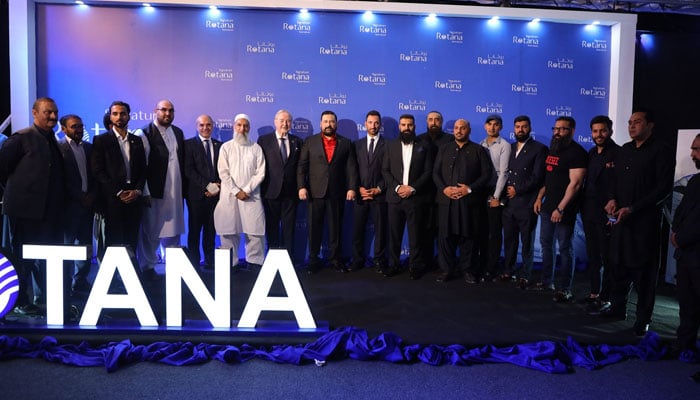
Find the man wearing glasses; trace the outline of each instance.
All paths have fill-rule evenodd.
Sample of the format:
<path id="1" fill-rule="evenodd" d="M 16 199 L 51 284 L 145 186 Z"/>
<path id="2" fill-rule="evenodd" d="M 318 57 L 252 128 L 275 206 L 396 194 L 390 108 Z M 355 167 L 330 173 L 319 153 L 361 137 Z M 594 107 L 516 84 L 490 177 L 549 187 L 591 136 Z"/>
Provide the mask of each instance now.
<path id="1" fill-rule="evenodd" d="M 573 282 L 574 264 L 572 238 L 579 205 L 579 190 L 582 185 L 588 162 L 588 155 L 581 145 L 572 140 L 575 129 L 575 120 L 571 117 L 563 116 L 556 119 L 548 155 L 545 161 L 545 182 L 539 193 L 534 205 L 534 212 L 540 215 L 540 241 L 542 249 L 542 278 L 534 287 L 540 289 L 555 289 L 554 302 L 568 302 L 572 300 L 571 286 Z M 561 258 L 561 265 L 555 280 L 554 255 L 554 242 L 556 238 Z"/>

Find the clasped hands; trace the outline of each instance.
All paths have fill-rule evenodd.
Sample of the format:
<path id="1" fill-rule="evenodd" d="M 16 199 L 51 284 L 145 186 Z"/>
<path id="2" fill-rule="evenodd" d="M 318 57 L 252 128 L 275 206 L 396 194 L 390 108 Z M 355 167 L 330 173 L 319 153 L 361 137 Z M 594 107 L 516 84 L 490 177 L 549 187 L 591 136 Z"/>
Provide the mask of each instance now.
<path id="1" fill-rule="evenodd" d="M 460 183 L 454 186 L 447 186 L 443 189 L 443 193 L 450 199 L 459 199 L 468 195 L 469 193 L 469 186 L 462 183 Z"/>

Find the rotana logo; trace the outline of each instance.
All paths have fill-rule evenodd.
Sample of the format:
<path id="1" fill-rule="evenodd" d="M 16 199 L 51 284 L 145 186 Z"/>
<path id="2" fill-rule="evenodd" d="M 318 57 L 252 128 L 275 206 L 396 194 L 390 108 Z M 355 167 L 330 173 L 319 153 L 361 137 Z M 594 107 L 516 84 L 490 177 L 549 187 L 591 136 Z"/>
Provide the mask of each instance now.
<path id="1" fill-rule="evenodd" d="M 0 253 L 0 319 L 13 309 L 18 296 L 19 288 L 19 284 L 16 270 L 12 264 L 4 254 Z"/>

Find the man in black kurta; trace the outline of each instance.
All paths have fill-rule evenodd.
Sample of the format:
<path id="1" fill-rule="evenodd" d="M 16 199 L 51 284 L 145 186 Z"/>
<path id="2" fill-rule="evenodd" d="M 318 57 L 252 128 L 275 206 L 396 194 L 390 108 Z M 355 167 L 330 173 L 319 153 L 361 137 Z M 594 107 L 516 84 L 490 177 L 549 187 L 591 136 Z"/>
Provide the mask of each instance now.
<path id="1" fill-rule="evenodd" d="M 453 144 L 444 144 L 438 151 L 433 170 L 433 179 L 437 189 L 436 200 L 438 204 L 438 227 L 439 247 L 438 256 L 441 273 L 437 279 L 441 283 L 464 273 L 465 280 L 469 283 L 478 283 L 478 267 L 474 259 L 474 245 L 478 235 L 487 234 L 486 227 L 479 224 L 480 219 L 477 214 L 483 210 L 483 204 L 487 198 L 487 186 L 493 173 L 493 166 L 489 155 L 483 147 L 469 140 L 471 129 L 468 121 L 461 119 L 455 122 L 453 131 L 455 140 Z M 459 247 L 459 260 L 455 255 Z"/>
<path id="2" fill-rule="evenodd" d="M 611 307 L 601 315 L 626 319 L 626 307 L 629 293 L 634 285 L 638 295 L 636 319 L 633 329 L 635 335 L 643 336 L 649 328 L 655 302 L 655 289 L 659 267 L 660 228 L 663 204 L 671 192 L 673 183 L 674 163 L 673 153 L 670 147 L 656 138 L 652 132 L 654 121 L 652 114 L 647 109 L 632 112 L 628 125 L 628 132 L 632 140 L 622 146 L 615 161 L 615 182 L 610 201 L 606 204 L 606 212 L 613 215 L 616 220 L 613 227 L 611 242 L 611 264 L 613 268 L 614 278 Z"/>

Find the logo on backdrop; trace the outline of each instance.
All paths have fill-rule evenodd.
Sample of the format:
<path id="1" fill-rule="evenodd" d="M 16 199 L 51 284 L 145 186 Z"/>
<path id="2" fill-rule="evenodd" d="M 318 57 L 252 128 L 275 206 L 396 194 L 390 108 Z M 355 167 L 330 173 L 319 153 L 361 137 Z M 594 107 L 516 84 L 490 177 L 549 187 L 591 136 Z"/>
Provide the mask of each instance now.
<path id="1" fill-rule="evenodd" d="M 402 112 L 410 111 L 414 112 L 415 111 L 426 111 L 427 107 L 427 103 L 426 100 L 418 99 L 410 99 L 406 101 L 402 101 L 398 103 L 398 110 Z"/>
<path id="2" fill-rule="evenodd" d="M 406 53 L 403 52 L 399 54 L 399 60 L 406 62 L 413 62 L 428 63 L 428 55 L 427 51 L 417 50 L 413 50 Z"/>
<path id="3" fill-rule="evenodd" d="M 310 83 L 311 77 L 310 71 L 306 70 L 295 70 L 297 71 L 289 72 L 283 71 L 281 74 L 281 79 L 284 81 L 293 81 L 299 83 Z"/>
<path id="4" fill-rule="evenodd" d="M 485 56 L 477 56 L 477 63 L 478 65 L 501 66 L 505 65 L 505 59 L 504 55 L 500 54 L 489 54 Z"/>
<path id="5" fill-rule="evenodd" d="M 325 105 L 347 105 L 347 94 L 343 93 L 333 93 L 326 96 L 318 96 L 318 104 Z"/>
<path id="6" fill-rule="evenodd" d="M 452 43 L 461 44 L 463 43 L 463 31 L 450 31 L 446 33 L 440 32 L 436 32 L 435 39 L 439 41 L 447 41 Z"/>
<path id="7" fill-rule="evenodd" d="M 221 68 L 214 70 L 210 70 L 208 69 L 204 71 L 204 75 L 205 79 L 218 80 L 218 81 L 227 82 L 233 81 L 234 74 L 233 73 L 233 69 L 229 68 Z"/>
<path id="8" fill-rule="evenodd" d="M 515 84 L 515 83 L 511 85 L 511 91 L 516 93 L 530 95 L 537 95 L 538 93 L 538 85 L 534 83 L 529 83 Z"/>
<path id="9" fill-rule="evenodd" d="M 580 90 L 580 95 L 583 97 L 591 97 L 599 99 L 605 99 L 607 95 L 607 91 L 605 87 L 601 87 L 593 86 L 594 87 L 587 88 L 581 87 Z"/>
<path id="10" fill-rule="evenodd" d="M 331 44 L 327 46 L 323 46 L 319 47 L 319 55 L 344 56 L 348 56 L 348 48 L 347 44 Z"/>
<path id="11" fill-rule="evenodd" d="M 296 23 L 291 24 L 286 22 L 282 24 L 282 28 L 284 31 L 295 32 L 302 34 L 307 34 L 311 33 L 312 27 L 310 21 L 303 21 L 297 20 Z"/>
<path id="12" fill-rule="evenodd" d="M 357 77 L 358 82 L 366 84 L 370 84 L 376 86 L 385 86 L 387 81 L 387 77 L 385 73 L 372 73 L 368 74 L 358 74 L 358 79 Z"/>
<path id="13" fill-rule="evenodd" d="M 552 117 L 558 117 L 565 116 L 572 117 L 572 107 L 567 105 L 554 105 L 556 106 L 546 107 L 545 112 L 547 116 Z"/>
<path id="14" fill-rule="evenodd" d="M 443 81 L 437 80 L 434 83 L 434 88 L 439 90 L 443 90 L 451 92 L 458 92 L 456 93 L 462 92 L 462 81 L 460 80 L 448 79 Z"/>
<path id="15" fill-rule="evenodd" d="M 384 24 L 374 24 L 370 25 L 359 25 L 359 32 L 368 34 L 373 35 L 379 37 L 383 37 L 387 36 L 388 32 L 388 27 Z"/>
<path id="16" fill-rule="evenodd" d="M 225 32 L 233 32 L 235 27 L 234 20 L 232 19 L 223 19 L 216 21 L 207 19 L 205 22 L 205 28 L 207 29 L 220 31 Z"/>
<path id="17" fill-rule="evenodd" d="M 275 46 L 276 46 L 274 42 L 257 42 L 254 44 L 246 44 L 246 52 L 254 54 L 275 54 Z"/>
<path id="18" fill-rule="evenodd" d="M 608 44 L 607 40 L 601 40 L 598 39 L 590 41 L 582 40 L 581 43 L 581 47 L 585 49 L 591 49 L 597 51 L 603 52 L 607 52 L 608 50 Z"/>
<path id="19" fill-rule="evenodd" d="M 313 127 L 311 123 L 308 119 L 298 118 L 293 120 L 293 124 L 292 129 L 293 133 L 303 138 L 310 137 L 313 133 Z M 306 229 L 306 225 L 305 221 L 297 221 L 296 225 L 296 229 Z M 301 223 L 304 226 L 300 226 Z"/>
<path id="20" fill-rule="evenodd" d="M 261 90 L 254 93 L 250 93 L 245 95 L 245 103 L 275 103 L 275 94 L 271 91 Z"/>
<path id="21" fill-rule="evenodd" d="M 530 35 L 520 36 L 514 35 L 512 38 L 512 42 L 517 45 L 522 45 L 528 47 L 532 47 L 536 48 L 539 47 L 539 36 L 535 35 Z"/>
<path id="22" fill-rule="evenodd" d="M 19 290 L 19 284 L 16 270 L 12 264 L 4 254 L 0 253 L 0 318 L 1 318 L 13 309 L 17 299 Z"/>
<path id="23" fill-rule="evenodd" d="M 560 57 L 562 58 L 556 57 L 558 58 L 547 60 L 547 68 L 553 69 L 574 70 L 574 59 L 567 57 Z"/>
<path id="24" fill-rule="evenodd" d="M 503 103 L 494 101 L 483 104 L 477 104 L 474 110 L 478 113 L 487 114 L 503 114 Z"/>

